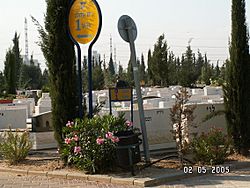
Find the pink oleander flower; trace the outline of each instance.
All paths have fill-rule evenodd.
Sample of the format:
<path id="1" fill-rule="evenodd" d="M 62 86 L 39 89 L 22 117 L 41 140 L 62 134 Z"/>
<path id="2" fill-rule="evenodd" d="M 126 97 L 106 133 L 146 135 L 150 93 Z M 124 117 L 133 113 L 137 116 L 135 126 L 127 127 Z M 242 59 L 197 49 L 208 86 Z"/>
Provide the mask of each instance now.
<path id="1" fill-rule="evenodd" d="M 114 135 L 111 139 L 112 142 L 115 143 L 119 142 L 119 138 L 115 136 Z"/>
<path id="2" fill-rule="evenodd" d="M 74 148 L 74 152 L 75 154 L 79 154 L 81 151 L 81 147 L 79 146 L 75 146 Z"/>
<path id="3" fill-rule="evenodd" d="M 133 123 L 130 121 L 128 120 L 124 123 L 129 127 L 133 126 Z"/>
<path id="4" fill-rule="evenodd" d="M 96 140 L 96 141 L 98 145 L 102 145 L 104 143 L 105 139 L 100 137 L 99 136 Z"/>
<path id="5" fill-rule="evenodd" d="M 72 139 L 77 142 L 78 140 L 79 142 L 79 137 L 76 135 L 74 135 L 74 137 Z"/>
<path id="6" fill-rule="evenodd" d="M 66 126 L 71 128 L 74 124 L 74 122 L 72 122 L 68 121 L 66 125 Z"/>
<path id="7" fill-rule="evenodd" d="M 71 140 L 70 138 L 65 138 L 65 142 L 66 144 L 70 144 Z"/>
<path id="8" fill-rule="evenodd" d="M 108 139 L 112 139 L 113 135 L 113 133 L 111 132 L 107 132 L 109 133 L 106 133 L 105 137 Z"/>

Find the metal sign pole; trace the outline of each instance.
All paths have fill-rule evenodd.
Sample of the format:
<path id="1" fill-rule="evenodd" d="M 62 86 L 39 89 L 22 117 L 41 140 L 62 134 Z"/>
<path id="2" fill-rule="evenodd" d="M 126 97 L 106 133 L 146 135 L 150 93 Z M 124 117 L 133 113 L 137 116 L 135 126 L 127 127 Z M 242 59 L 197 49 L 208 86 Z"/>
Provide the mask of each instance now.
<path id="1" fill-rule="evenodd" d="M 124 16 L 121 16 L 118 22 L 118 27 L 119 33 L 123 39 L 124 40 L 130 44 L 131 58 L 132 65 L 135 84 L 137 97 L 139 114 L 140 118 L 141 127 L 143 139 L 143 145 L 146 163 L 150 163 L 149 147 L 147 137 L 147 133 L 145 123 L 144 111 L 143 106 L 143 102 L 141 92 L 139 77 L 139 73 L 138 68 L 136 61 L 136 55 L 134 42 L 137 36 L 137 32 L 136 25 L 133 20 L 133 19 L 126 15 L 122 15 Z"/>
<path id="2" fill-rule="evenodd" d="M 92 118 L 93 116 L 93 102 L 92 89 L 93 91 L 92 78 L 92 47 L 99 37 L 101 31 L 102 25 L 102 15 L 101 10 L 99 6 L 99 5 L 96 0 L 93 0 L 94 5 L 95 4 L 99 14 L 98 13 L 99 19 L 99 25 L 97 33 L 95 37 L 91 43 L 90 44 L 88 50 L 88 74 L 89 96 L 89 118 Z"/>
<path id="3" fill-rule="evenodd" d="M 136 58 L 134 41 L 130 40 L 131 59 L 131 60 L 133 68 L 133 72 L 135 83 L 136 91 L 137 95 L 138 107 L 140 119 L 142 132 L 143 140 L 143 145 L 144 149 L 145 159 L 147 163 L 150 163 L 149 146 L 148 147 L 147 133 L 145 123 L 145 119 L 144 112 L 143 103 L 140 86 L 138 74 L 138 67 L 136 63 Z M 132 38 L 131 34 L 132 30 L 128 28 L 129 39 L 130 38 Z"/>
<path id="4" fill-rule="evenodd" d="M 81 49 L 79 44 L 78 43 L 74 44 L 76 45 L 78 54 L 78 76 L 79 92 L 79 104 L 78 102 L 79 108 L 79 118 L 82 118 L 83 116 L 83 107 L 82 103 L 83 99 L 82 90 L 82 78 L 81 63 Z"/>

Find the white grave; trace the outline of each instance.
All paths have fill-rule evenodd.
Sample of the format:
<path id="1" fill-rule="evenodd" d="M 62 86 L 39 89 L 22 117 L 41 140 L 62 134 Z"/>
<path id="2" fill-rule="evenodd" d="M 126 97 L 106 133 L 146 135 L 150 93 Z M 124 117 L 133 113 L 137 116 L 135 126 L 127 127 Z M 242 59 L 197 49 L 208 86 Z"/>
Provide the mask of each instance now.
<path id="1" fill-rule="evenodd" d="M 13 129 L 26 129 L 26 124 L 27 110 L 25 106 L 18 106 L 20 107 L 14 106 L 1 106 L 0 109 L 0 129 L 9 129 L 10 126 Z"/>
<path id="2" fill-rule="evenodd" d="M 34 98 L 23 98 L 21 99 L 14 99 L 13 101 L 13 105 L 18 106 L 26 106 L 27 110 L 27 118 L 32 117 L 34 112 L 35 112 L 35 102 Z"/>
<path id="3" fill-rule="evenodd" d="M 51 111 L 51 99 L 49 95 L 49 93 L 42 93 L 42 97 L 38 100 L 37 105 L 35 108 L 35 112 L 37 112 L 34 114 L 40 114 L 46 112 Z"/>

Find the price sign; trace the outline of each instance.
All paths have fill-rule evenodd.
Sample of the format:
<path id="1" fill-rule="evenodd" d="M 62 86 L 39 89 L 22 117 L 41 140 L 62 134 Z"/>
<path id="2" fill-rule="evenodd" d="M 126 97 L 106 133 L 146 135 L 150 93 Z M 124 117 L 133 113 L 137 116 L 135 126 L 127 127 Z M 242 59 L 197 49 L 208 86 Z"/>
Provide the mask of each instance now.
<path id="1" fill-rule="evenodd" d="M 82 44 L 86 44 L 90 42 L 96 35 L 98 30 L 99 24 L 99 13 L 95 3 L 91 0 L 75 0 L 72 6 L 71 7 L 69 15 L 69 27 L 71 35 L 75 41 L 80 43 Z"/>

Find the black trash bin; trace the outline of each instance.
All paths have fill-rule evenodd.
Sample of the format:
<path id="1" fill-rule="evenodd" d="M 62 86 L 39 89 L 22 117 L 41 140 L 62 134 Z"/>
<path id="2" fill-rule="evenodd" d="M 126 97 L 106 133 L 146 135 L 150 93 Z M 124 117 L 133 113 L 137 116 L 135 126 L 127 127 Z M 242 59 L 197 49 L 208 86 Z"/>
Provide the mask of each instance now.
<path id="1" fill-rule="evenodd" d="M 120 132 L 116 133 L 116 136 L 120 138 L 119 139 L 118 145 L 116 149 L 116 162 L 118 166 L 126 169 L 130 169 L 132 164 L 133 165 L 141 161 L 141 158 L 139 145 L 141 144 L 141 140 L 139 137 L 140 134 L 136 134 L 132 131 L 123 131 L 125 132 Z M 132 163 L 131 165 L 130 159 L 129 152 L 131 152 L 131 155 Z"/>

